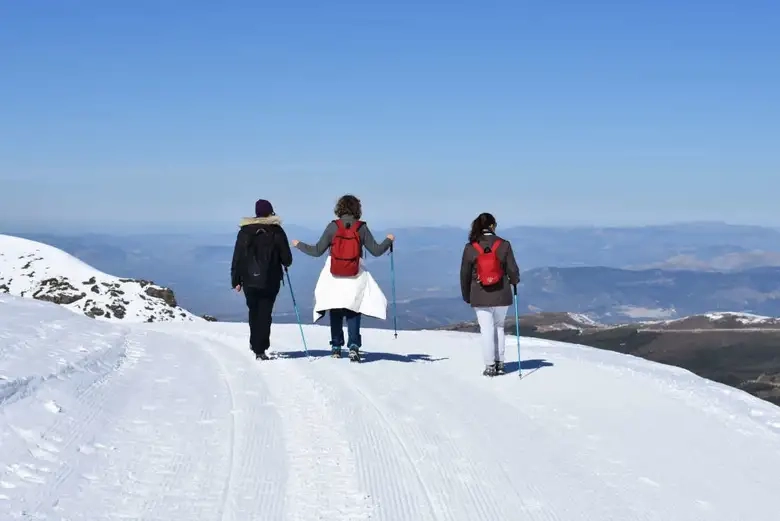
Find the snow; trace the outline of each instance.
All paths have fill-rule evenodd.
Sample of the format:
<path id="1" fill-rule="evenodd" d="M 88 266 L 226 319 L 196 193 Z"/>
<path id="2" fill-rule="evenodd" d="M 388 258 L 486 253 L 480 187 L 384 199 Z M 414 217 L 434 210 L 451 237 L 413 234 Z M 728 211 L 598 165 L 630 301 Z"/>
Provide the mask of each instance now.
<path id="1" fill-rule="evenodd" d="M 670 320 L 644 322 L 648 325 L 670 325 L 682 323 L 698 316 L 703 317 L 712 322 L 722 321 L 732 319 L 744 325 L 772 325 L 780 323 L 780 319 L 773 317 L 759 315 L 743 312 L 713 312 L 700 315 L 692 315 Z"/>
<path id="2" fill-rule="evenodd" d="M 490 380 L 483 376 L 476 334 L 433 331 L 403 332 L 364 330 L 365 363 L 357 364 L 325 357 L 329 330 L 321 326 L 303 326 L 314 359 L 305 358 L 297 325 L 274 325 L 271 341 L 282 358 L 256 363 L 247 348 L 247 325 L 203 322 L 130 323 L 93 320 L 50 303 L 0 294 L 0 520 L 232 520 L 441 520 L 456 521 L 507 520 L 663 521 L 773 519 L 777 511 L 777 470 L 780 466 L 780 408 L 737 390 L 699 378 L 686 371 L 607 351 L 537 339 L 522 339 L 524 378 L 513 372 Z M 508 338 L 508 369 L 516 372 L 515 337 Z"/>
<path id="3" fill-rule="evenodd" d="M 567 313 L 571 319 L 587 326 L 594 327 L 603 327 L 603 326 L 586 315 L 578 313 L 571 313 Z"/>
<path id="4" fill-rule="evenodd" d="M 42 243 L 12 236 L 0 234 L 0 293 L 9 293 L 13 295 L 48 300 L 59 303 L 75 312 L 89 315 L 100 320 L 120 320 L 129 322 L 162 321 L 198 321 L 203 320 L 178 306 L 171 306 L 160 296 L 165 289 L 145 281 L 121 278 L 101 272 L 59 249 Z"/>
<path id="5" fill-rule="evenodd" d="M 732 318 L 738 322 L 745 325 L 751 325 L 773 323 L 778 321 L 775 318 L 742 312 L 720 312 L 718 313 L 709 313 L 705 315 L 710 321 L 717 321 Z"/>

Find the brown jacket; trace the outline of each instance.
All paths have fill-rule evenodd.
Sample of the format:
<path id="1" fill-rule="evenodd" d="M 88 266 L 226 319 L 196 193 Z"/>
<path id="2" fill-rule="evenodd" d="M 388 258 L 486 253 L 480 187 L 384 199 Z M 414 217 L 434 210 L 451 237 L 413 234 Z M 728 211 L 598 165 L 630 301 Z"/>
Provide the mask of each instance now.
<path id="1" fill-rule="evenodd" d="M 483 287 L 477 282 L 476 271 L 476 261 L 478 253 L 471 243 L 467 243 L 464 248 L 461 266 L 460 276 L 462 296 L 464 301 L 474 307 L 512 306 L 513 302 L 513 296 L 512 285 L 518 285 L 520 278 L 520 271 L 515 259 L 510 242 L 500 237 L 490 233 L 485 233 L 477 240 L 482 248 L 491 246 L 496 239 L 503 240 L 496 252 L 506 275 L 500 283 L 489 287 Z"/>

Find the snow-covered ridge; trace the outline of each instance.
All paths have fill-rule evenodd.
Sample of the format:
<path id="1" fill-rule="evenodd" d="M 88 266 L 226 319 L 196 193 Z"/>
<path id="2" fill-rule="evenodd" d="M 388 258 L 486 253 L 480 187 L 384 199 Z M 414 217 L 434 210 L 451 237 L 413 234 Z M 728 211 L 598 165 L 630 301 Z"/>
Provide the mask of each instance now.
<path id="1" fill-rule="evenodd" d="M 642 326 L 652 329 L 751 329 L 755 328 L 768 329 L 780 328 L 780 318 L 759 315 L 743 312 L 713 312 L 704 314 L 692 315 L 671 320 L 642 322 Z"/>
<path id="2" fill-rule="evenodd" d="M 716 321 L 727 319 L 733 319 L 745 325 L 764 324 L 780 324 L 780 319 L 773 317 L 764 316 L 741 312 L 724 312 L 720 313 L 710 313 L 705 315 L 709 320 Z"/>
<path id="3" fill-rule="evenodd" d="M 179 306 L 172 291 L 149 281 L 117 277 L 102 272 L 59 249 L 36 241 L 0 234 L 0 292 L 59 304 L 71 310 L 98 319 L 134 322 L 177 321 L 203 320 Z"/>

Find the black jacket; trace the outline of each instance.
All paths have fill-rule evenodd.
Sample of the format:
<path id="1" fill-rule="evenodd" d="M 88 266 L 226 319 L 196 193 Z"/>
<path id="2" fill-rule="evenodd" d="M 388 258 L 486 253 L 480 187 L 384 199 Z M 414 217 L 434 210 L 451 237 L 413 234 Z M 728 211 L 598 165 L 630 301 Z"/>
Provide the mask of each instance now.
<path id="1" fill-rule="evenodd" d="M 276 215 L 264 218 L 248 218 L 242 219 L 235 243 L 231 267 L 231 287 L 235 287 L 243 284 L 241 277 L 244 262 L 243 253 L 246 248 L 247 240 L 260 228 L 264 228 L 274 233 L 274 245 L 277 249 L 279 263 L 278 267 L 274 266 L 272 275 L 279 275 L 273 276 L 273 280 L 278 280 L 280 288 L 284 276 L 283 267 L 290 267 L 293 261 L 292 254 L 287 236 L 281 225 L 281 221 Z"/>
<path id="2" fill-rule="evenodd" d="M 510 242 L 491 233 L 485 233 L 477 241 L 482 247 L 491 246 L 496 239 L 503 240 L 496 251 L 506 276 L 500 283 L 490 287 L 483 287 L 477 281 L 475 264 L 478 253 L 470 242 L 465 245 L 463 253 L 460 274 L 460 280 L 463 300 L 473 307 L 488 307 L 509 306 L 513 305 L 513 296 L 512 285 L 518 285 L 520 278 L 520 271 L 515 259 Z"/>

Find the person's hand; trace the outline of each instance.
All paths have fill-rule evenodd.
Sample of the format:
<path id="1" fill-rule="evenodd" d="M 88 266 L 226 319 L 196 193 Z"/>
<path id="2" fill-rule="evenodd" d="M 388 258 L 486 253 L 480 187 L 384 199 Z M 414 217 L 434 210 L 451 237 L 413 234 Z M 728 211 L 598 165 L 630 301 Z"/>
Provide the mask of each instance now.
<path id="1" fill-rule="evenodd" d="M 240 292 L 241 290 L 241 286 L 240 284 L 236 286 L 234 287 L 236 288 L 234 288 L 236 292 Z"/>
<path id="2" fill-rule="evenodd" d="M 392 234 L 388 234 L 387 237 L 390 241 L 394 241 L 394 235 Z"/>
<path id="3" fill-rule="evenodd" d="M 293 240 L 292 243 L 293 247 L 297 247 L 300 242 L 299 240 Z"/>

